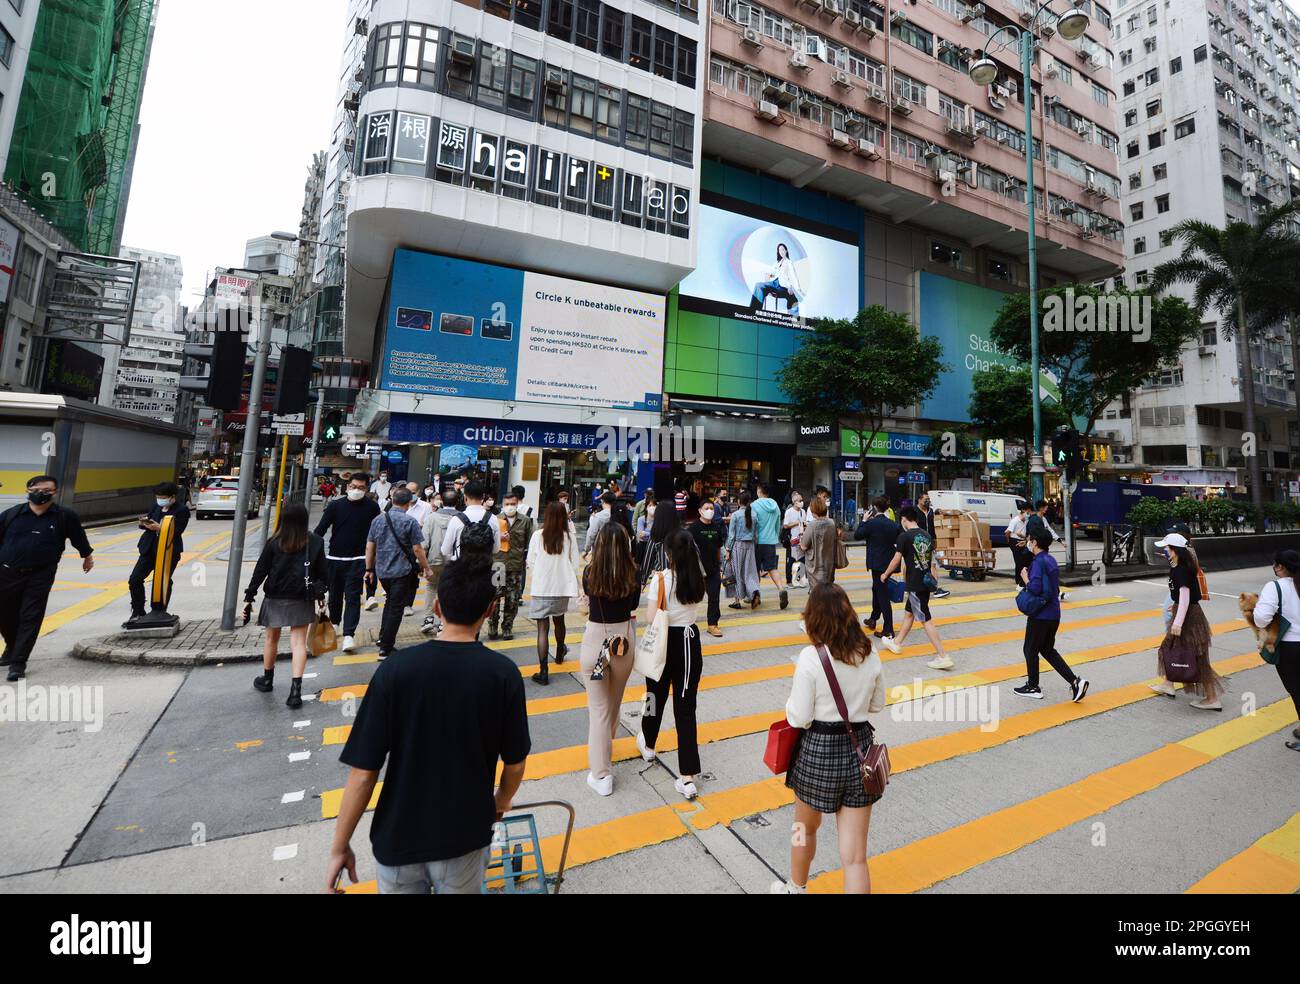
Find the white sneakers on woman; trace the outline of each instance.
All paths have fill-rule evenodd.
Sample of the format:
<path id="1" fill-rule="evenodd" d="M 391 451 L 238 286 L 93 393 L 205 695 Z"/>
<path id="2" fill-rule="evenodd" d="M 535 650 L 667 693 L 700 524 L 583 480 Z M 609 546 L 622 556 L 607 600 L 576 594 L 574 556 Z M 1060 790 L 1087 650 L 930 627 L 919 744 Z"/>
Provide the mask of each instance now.
<path id="1" fill-rule="evenodd" d="M 645 762 L 653 762 L 656 758 L 656 753 L 654 749 L 647 747 L 643 734 L 638 732 L 636 736 L 636 743 L 641 756 Z"/>
<path id="2" fill-rule="evenodd" d="M 806 894 L 806 886 L 800 886 L 788 881 L 773 881 L 770 887 L 770 894 Z"/>
<path id="3" fill-rule="evenodd" d="M 696 799 L 698 792 L 694 782 L 680 777 L 675 780 L 674 785 L 679 794 L 689 801 Z"/>
<path id="4" fill-rule="evenodd" d="M 901 647 L 896 643 L 892 637 L 882 636 L 878 640 L 881 645 L 892 653 L 897 654 L 901 653 Z"/>
<path id="5" fill-rule="evenodd" d="M 598 779 L 589 772 L 587 778 L 587 783 L 591 789 L 601 796 L 608 796 L 612 794 L 613 790 L 613 779 L 612 775 L 607 776 Z"/>

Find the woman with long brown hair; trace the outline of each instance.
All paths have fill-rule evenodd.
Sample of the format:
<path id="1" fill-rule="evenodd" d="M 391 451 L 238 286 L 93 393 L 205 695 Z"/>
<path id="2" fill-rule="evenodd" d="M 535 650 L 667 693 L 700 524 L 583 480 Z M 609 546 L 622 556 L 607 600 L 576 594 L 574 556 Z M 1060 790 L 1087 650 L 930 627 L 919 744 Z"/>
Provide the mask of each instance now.
<path id="1" fill-rule="evenodd" d="M 283 507 L 277 531 L 264 546 L 245 594 L 245 623 L 251 615 L 251 608 L 259 589 L 265 586 L 264 598 L 257 617 L 257 624 L 265 629 L 263 673 L 252 683 L 259 692 L 272 692 L 276 659 L 282 628 L 289 627 L 291 636 L 292 678 L 286 705 L 293 710 L 302 706 L 301 690 L 307 657 L 308 630 L 315 619 L 316 605 L 323 609 L 328 580 L 323 539 L 308 530 L 308 511 L 301 503 L 288 503 Z"/>
<path id="2" fill-rule="evenodd" d="M 1171 533 L 1154 545 L 1164 552 L 1170 566 L 1169 590 L 1174 609 L 1168 632 L 1158 651 L 1158 669 L 1164 680 L 1150 689 L 1170 698 L 1176 697 L 1173 683 L 1167 678 L 1166 661 L 1175 646 L 1174 640 L 1178 639 L 1182 649 L 1191 651 L 1197 662 L 1198 676 L 1196 681 L 1183 684 L 1183 691 L 1200 698 L 1190 705 L 1201 710 L 1222 711 L 1220 697 L 1226 688 L 1223 680 L 1214 670 L 1210 660 L 1212 631 L 1200 604 L 1202 600 L 1198 576 L 1199 566 L 1183 534 Z"/>
<path id="3" fill-rule="evenodd" d="M 565 641 L 565 616 L 571 603 L 579 594 L 577 575 L 579 560 L 575 536 L 569 521 L 567 508 L 558 501 L 547 505 L 541 528 L 533 534 L 527 551 L 527 565 L 532 574 L 530 607 L 527 616 L 536 622 L 539 671 L 533 675 L 533 680 L 542 685 L 549 685 L 548 662 L 548 632 L 553 622 L 556 642 L 556 663 L 562 663 L 567 652 Z"/>
<path id="4" fill-rule="evenodd" d="M 835 813 L 846 895 L 870 893 L 867 846 L 872 804 L 881 797 L 866 792 L 860 764 L 828 680 L 818 649 L 825 649 L 844 700 L 849 721 L 864 751 L 872 743 L 874 732 L 867 715 L 881 712 L 887 704 L 879 656 L 872 651 L 871 638 L 862 631 L 856 612 L 845 591 L 837 585 L 821 583 L 811 589 L 803 614 L 805 629 L 812 644 L 799 653 L 785 716 L 792 727 L 805 729 L 785 783 L 796 795 L 795 822 L 805 835 L 791 844 L 791 880 L 772 883 L 772 893 L 802 894 L 816 850 L 816 835 L 825 814 Z"/>
<path id="5" fill-rule="evenodd" d="M 619 524 L 610 523 L 600 529 L 595 540 L 589 563 L 583 573 L 582 584 L 589 601 L 589 617 L 584 633 L 580 655 L 580 677 L 588 693 L 589 727 L 588 746 L 589 768 L 587 783 L 598 795 L 607 796 L 613 792 L 612 759 L 612 741 L 618 726 L 619 712 L 627 682 L 632 672 L 636 632 L 636 612 L 640 597 L 640 584 L 627 530 Z"/>

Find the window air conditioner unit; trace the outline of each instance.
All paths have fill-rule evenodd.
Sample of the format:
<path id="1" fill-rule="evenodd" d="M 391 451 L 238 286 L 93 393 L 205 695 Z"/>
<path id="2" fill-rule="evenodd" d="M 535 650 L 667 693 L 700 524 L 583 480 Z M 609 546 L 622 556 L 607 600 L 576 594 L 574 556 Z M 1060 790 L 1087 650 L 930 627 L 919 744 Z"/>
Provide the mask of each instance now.
<path id="1" fill-rule="evenodd" d="M 866 40 L 871 40 L 876 36 L 877 32 L 874 23 L 864 18 L 860 22 L 856 27 L 857 32 L 863 35 Z"/>
<path id="2" fill-rule="evenodd" d="M 1055 63 L 1047 67 L 1045 71 L 1045 77 L 1049 79 L 1055 79 L 1059 77 L 1060 73 L 1059 69 Z"/>
<path id="3" fill-rule="evenodd" d="M 923 158 L 928 163 L 932 163 L 936 161 L 940 158 L 941 154 L 940 150 L 937 146 L 930 144 L 923 150 Z"/>
<path id="4" fill-rule="evenodd" d="M 989 86 L 988 93 L 988 101 L 990 106 L 999 110 L 1005 109 L 1006 105 L 1006 96 L 1004 90 L 1000 95 L 1000 86 Z"/>
<path id="5" fill-rule="evenodd" d="M 834 85 L 846 88 L 852 88 L 852 82 L 849 73 L 841 70 L 838 70 L 832 73 L 832 81 Z"/>
<path id="6" fill-rule="evenodd" d="M 899 10 L 895 10 L 890 17 L 890 23 L 894 26 L 901 26 L 907 21 L 906 12 Z"/>
<path id="7" fill-rule="evenodd" d="M 867 91 L 867 95 L 869 100 L 876 103 L 882 104 L 886 102 L 884 90 L 880 87 L 872 86 Z"/>
<path id="8" fill-rule="evenodd" d="M 762 37 L 758 29 L 751 27 L 745 27 L 742 34 L 741 40 L 742 44 L 757 50 L 763 47 Z"/>
<path id="9" fill-rule="evenodd" d="M 1198 346 L 1198 356 L 1204 358 L 1213 356 L 1214 352 L 1214 348 L 1207 346 Z"/>
<path id="10" fill-rule="evenodd" d="M 881 156 L 875 144 L 869 140 L 859 139 L 857 143 L 856 153 L 872 161 L 879 160 Z"/>
<path id="11" fill-rule="evenodd" d="M 861 117 L 854 115 L 850 115 L 845 118 L 844 129 L 852 135 L 860 133 L 864 128 L 865 122 Z"/>
<path id="12" fill-rule="evenodd" d="M 999 181 L 999 190 L 1003 193 L 1007 193 L 1015 191 L 1018 187 L 1018 183 L 1014 178 L 1008 177 L 1002 177 Z"/>
<path id="13" fill-rule="evenodd" d="M 1074 130 L 1079 136 L 1089 136 L 1092 131 L 1092 125 L 1085 121 L 1080 121 L 1075 123 Z"/>
<path id="14" fill-rule="evenodd" d="M 910 102 L 904 98 L 895 96 L 891 108 L 894 113 L 904 116 L 909 116 L 912 111 L 912 106 Z"/>
<path id="15" fill-rule="evenodd" d="M 862 19 L 860 13 L 853 9 L 847 9 L 844 13 L 845 23 L 855 29 L 859 29 L 862 23 Z"/>
<path id="16" fill-rule="evenodd" d="M 452 60 L 463 64 L 473 64 L 474 56 L 475 43 L 473 39 L 467 38 L 456 38 L 451 46 L 450 53 Z"/>
<path id="17" fill-rule="evenodd" d="M 833 20 L 838 17 L 843 13 L 843 0 L 823 0 L 821 13 L 825 16 L 827 16 Z"/>
<path id="18" fill-rule="evenodd" d="M 1078 212 L 1078 208 L 1072 203 L 1066 202 L 1061 205 L 1058 211 L 1058 213 L 1061 217 L 1068 218 Z"/>
<path id="19" fill-rule="evenodd" d="M 934 179 L 936 184 L 945 185 L 956 181 L 956 175 L 954 171 L 945 169 L 937 169 L 934 173 Z"/>
<path id="20" fill-rule="evenodd" d="M 1031 9 L 1025 9 L 1020 12 L 1018 16 L 1021 23 L 1028 25 L 1032 20 L 1034 16 L 1034 11 Z"/>
<path id="21" fill-rule="evenodd" d="M 1056 35 L 1056 28 L 1050 24 L 1044 24 L 1041 30 L 1041 35 L 1044 40 L 1048 40 Z"/>
<path id="22" fill-rule="evenodd" d="M 563 70 L 547 68 L 544 84 L 546 89 L 556 91 L 563 91 L 565 87 Z"/>
<path id="23" fill-rule="evenodd" d="M 977 3 L 967 7 L 962 13 L 959 18 L 962 23 L 969 23 L 973 20 L 983 17 L 986 12 L 986 6 L 982 3 Z"/>
<path id="24" fill-rule="evenodd" d="M 368 23 L 365 19 L 359 18 L 355 21 L 354 30 L 355 34 L 362 36 L 368 35 L 369 31 Z"/>
<path id="25" fill-rule="evenodd" d="M 981 129 L 968 124 L 962 128 L 962 137 L 968 142 L 973 144 L 978 140 L 981 135 Z"/>
<path id="26" fill-rule="evenodd" d="M 801 70 L 806 72 L 810 70 L 808 59 L 808 55 L 802 51 L 793 51 L 789 57 L 789 65 L 793 68 Z"/>
<path id="27" fill-rule="evenodd" d="M 779 124 L 784 122 L 781 117 L 778 104 L 764 100 L 759 102 L 756 111 L 756 116 L 765 120 Z"/>
<path id="28" fill-rule="evenodd" d="M 1091 227 L 1087 226 L 1083 226 L 1080 231 L 1079 235 L 1084 239 L 1090 239 L 1095 238 L 1095 233 Z"/>
<path id="29" fill-rule="evenodd" d="M 359 98 L 353 94 L 349 94 L 343 101 L 343 107 L 346 112 L 355 113 L 359 111 Z"/>
<path id="30" fill-rule="evenodd" d="M 853 146 L 853 142 L 848 133 L 840 130 L 832 129 L 828 139 L 828 143 L 838 148 L 844 149 L 848 149 Z"/>
<path id="31" fill-rule="evenodd" d="M 968 178 L 974 174 L 975 166 L 973 162 L 964 160 L 957 162 L 956 171 L 958 175 L 964 178 Z"/>
<path id="32" fill-rule="evenodd" d="M 1086 63 L 1091 69 L 1099 69 L 1103 67 L 1104 61 L 1100 55 L 1096 53 L 1092 53 L 1087 56 Z"/>

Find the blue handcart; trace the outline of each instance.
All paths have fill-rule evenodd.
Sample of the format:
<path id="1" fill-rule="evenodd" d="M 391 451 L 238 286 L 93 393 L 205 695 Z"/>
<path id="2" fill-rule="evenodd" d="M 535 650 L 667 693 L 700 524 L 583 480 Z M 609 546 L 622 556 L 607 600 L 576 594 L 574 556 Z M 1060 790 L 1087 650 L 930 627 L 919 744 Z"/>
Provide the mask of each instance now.
<path id="1" fill-rule="evenodd" d="M 507 894 L 558 894 L 562 885 L 568 852 L 576 820 L 576 811 L 570 803 L 558 800 L 519 804 L 502 818 L 495 833 L 482 889 L 482 893 L 499 892 Z M 547 807 L 557 807 L 567 811 L 568 817 L 558 868 L 554 874 L 546 874 L 534 812 L 524 812 Z"/>

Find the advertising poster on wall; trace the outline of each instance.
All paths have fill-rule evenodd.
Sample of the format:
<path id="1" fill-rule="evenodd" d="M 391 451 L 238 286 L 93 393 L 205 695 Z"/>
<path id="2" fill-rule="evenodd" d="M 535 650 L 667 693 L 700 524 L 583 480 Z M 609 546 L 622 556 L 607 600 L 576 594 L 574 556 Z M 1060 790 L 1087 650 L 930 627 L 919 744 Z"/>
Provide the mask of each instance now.
<path id="1" fill-rule="evenodd" d="M 923 415 L 937 420 L 968 421 L 974 374 L 995 364 L 1015 366 L 1019 363 L 998 347 L 990 337 L 990 327 L 995 320 L 1005 297 L 1003 292 L 955 280 L 923 271 L 920 275 L 920 328 L 922 335 L 937 337 L 942 345 L 941 359 L 949 369 L 940 375 L 935 391 L 922 407 Z"/>
<path id="2" fill-rule="evenodd" d="M 600 407 L 653 410 L 660 409 L 664 334 L 665 298 L 659 295 L 409 250 L 395 252 L 380 388 L 438 395 L 543 403 L 583 404 Z"/>
<path id="3" fill-rule="evenodd" d="M 697 268 L 680 283 L 680 310 L 766 324 L 801 327 L 818 318 L 853 318 L 859 309 L 860 289 L 858 236 L 846 231 L 749 207 L 754 214 L 744 214 L 718 204 L 726 199 L 704 197 L 699 211 Z"/>

